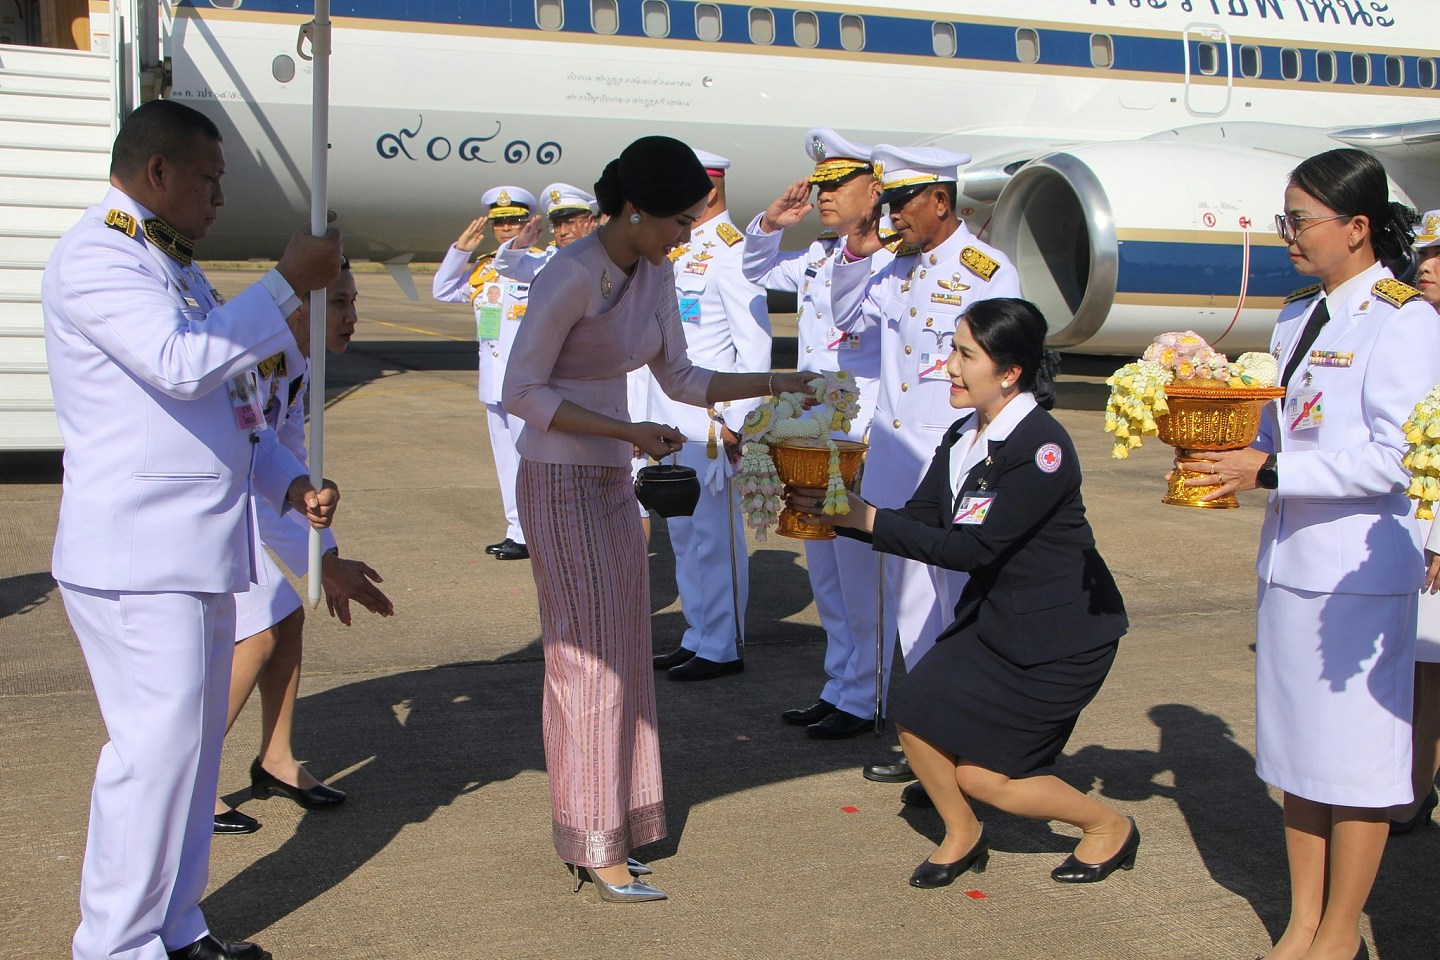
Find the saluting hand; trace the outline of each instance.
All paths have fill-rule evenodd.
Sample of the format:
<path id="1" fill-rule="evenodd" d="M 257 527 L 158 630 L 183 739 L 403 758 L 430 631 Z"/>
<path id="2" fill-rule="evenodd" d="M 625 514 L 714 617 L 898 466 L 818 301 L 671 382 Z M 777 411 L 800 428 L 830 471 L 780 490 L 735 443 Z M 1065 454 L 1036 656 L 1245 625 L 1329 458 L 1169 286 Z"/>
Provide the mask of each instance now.
<path id="1" fill-rule="evenodd" d="M 321 490 L 317 491 L 312 488 L 307 475 L 300 475 L 292 481 L 287 491 L 286 499 L 292 507 L 303 514 L 312 527 L 323 530 L 331 525 L 340 497 L 338 488 L 334 482 L 328 479 L 323 481 Z"/>
<path id="2" fill-rule="evenodd" d="M 367 564 L 358 560 L 344 559 L 328 552 L 322 559 L 322 583 L 329 613 L 348 627 L 352 623 L 349 604 L 352 599 L 371 612 L 382 617 L 388 617 L 394 614 L 393 602 L 374 584 L 383 582 L 383 578 Z"/>
<path id="3" fill-rule="evenodd" d="M 760 225 L 762 231 L 767 234 L 793 226 L 798 223 L 813 210 L 814 206 L 809 200 L 811 186 L 808 179 L 801 179 L 788 187 L 777 199 L 770 204 L 762 215 Z"/>
<path id="4" fill-rule="evenodd" d="M 529 248 L 535 244 L 541 233 L 541 217 L 537 214 L 530 218 L 511 242 L 511 249 L 524 250 Z"/>
<path id="5" fill-rule="evenodd" d="M 315 237 L 306 230 L 297 230 L 290 239 L 277 265 L 277 270 L 296 294 L 302 296 L 311 291 L 328 287 L 339 276 L 341 261 L 341 235 L 338 229 L 330 227 L 322 237 Z"/>
<path id="6" fill-rule="evenodd" d="M 485 227 L 488 222 L 488 216 L 482 215 L 471 222 L 461 233 L 454 244 L 456 249 L 466 252 L 473 252 L 479 245 L 483 237 Z"/>

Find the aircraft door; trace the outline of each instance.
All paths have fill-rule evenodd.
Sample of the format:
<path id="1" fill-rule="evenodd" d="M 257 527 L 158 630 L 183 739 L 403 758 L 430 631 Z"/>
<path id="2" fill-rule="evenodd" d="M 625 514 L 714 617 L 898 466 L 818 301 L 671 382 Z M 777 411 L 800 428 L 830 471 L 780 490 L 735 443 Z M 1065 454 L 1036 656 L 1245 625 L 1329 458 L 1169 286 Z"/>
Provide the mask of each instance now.
<path id="1" fill-rule="evenodd" d="M 1193 115 L 1209 117 L 1223 116 L 1231 103 L 1233 78 L 1231 41 L 1228 34 L 1222 27 L 1211 24 L 1194 23 L 1186 26 L 1184 33 L 1185 78 L 1185 100 L 1187 108 Z"/>

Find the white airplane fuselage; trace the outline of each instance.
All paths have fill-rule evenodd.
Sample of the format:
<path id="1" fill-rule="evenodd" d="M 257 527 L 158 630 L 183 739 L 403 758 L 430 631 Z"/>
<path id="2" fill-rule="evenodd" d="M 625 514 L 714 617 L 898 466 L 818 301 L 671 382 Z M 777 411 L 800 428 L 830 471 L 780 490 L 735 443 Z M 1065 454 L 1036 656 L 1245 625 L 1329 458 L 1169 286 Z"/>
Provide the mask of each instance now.
<path id="1" fill-rule="evenodd" d="M 839 0 L 771 4 L 562 0 L 448 3 L 334 2 L 328 202 L 354 259 L 437 259 L 494 185 L 517 184 L 537 193 L 553 180 L 587 187 L 630 139 L 665 133 L 733 160 L 727 183 L 732 216 L 743 223 L 810 168 L 802 137 L 810 126 L 830 126 L 859 141 L 941 145 L 969 153 L 960 205 L 971 227 L 1012 255 L 1027 295 L 1045 310 L 1056 346 L 1095 353 L 1135 350 L 1161 330 L 1190 327 L 1232 350 L 1263 346 L 1283 295 L 1302 285 L 1272 227 L 1288 171 L 1304 156 L 1352 142 L 1377 149 L 1402 200 L 1440 207 L 1435 50 L 1440 49 L 1440 8 L 1421 0 L 954 0 L 910 0 L 890 7 Z M 309 3 L 247 0 L 233 11 L 197 0 L 177 7 L 169 40 L 174 98 L 198 107 L 220 122 L 227 146 L 229 202 L 202 253 L 211 258 L 274 256 L 307 215 L 312 91 L 310 64 L 295 53 Z"/>

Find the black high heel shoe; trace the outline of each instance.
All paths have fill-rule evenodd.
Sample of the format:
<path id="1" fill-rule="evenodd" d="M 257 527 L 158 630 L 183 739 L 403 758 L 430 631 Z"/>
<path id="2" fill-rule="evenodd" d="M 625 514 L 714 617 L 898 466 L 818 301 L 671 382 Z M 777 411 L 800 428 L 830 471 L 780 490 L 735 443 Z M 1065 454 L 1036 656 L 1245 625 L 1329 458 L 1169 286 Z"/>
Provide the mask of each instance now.
<path id="1" fill-rule="evenodd" d="M 1429 822 L 1432 814 L 1440 802 L 1440 796 L 1433 787 L 1429 794 L 1419 807 L 1415 816 L 1405 821 L 1399 821 L 1391 820 L 1389 824 L 1389 836 L 1395 836 L 1408 834 Z"/>
<path id="2" fill-rule="evenodd" d="M 1088 883 L 1101 882 L 1117 869 L 1129 870 L 1133 869 L 1140 840 L 1140 834 L 1133 818 L 1129 818 L 1130 822 L 1130 832 L 1118 852 L 1110 858 L 1099 864 L 1090 864 L 1079 860 L 1072 854 L 1051 872 L 1052 880 L 1063 883 Z"/>
<path id="3" fill-rule="evenodd" d="M 273 794 L 289 799 L 306 809 L 334 806 L 344 802 L 347 795 L 342 791 L 321 783 L 309 788 L 301 788 L 284 783 L 264 769 L 258 756 L 252 763 L 250 770 L 252 795 L 255 799 L 266 800 Z"/>
<path id="4" fill-rule="evenodd" d="M 910 885 L 918 888 L 931 889 L 950 885 L 962 874 L 972 869 L 977 873 L 983 873 L 988 866 L 989 850 L 988 843 L 982 828 L 981 834 L 970 850 L 958 860 L 944 864 L 937 864 L 927 858 L 915 870 L 909 880 Z"/>

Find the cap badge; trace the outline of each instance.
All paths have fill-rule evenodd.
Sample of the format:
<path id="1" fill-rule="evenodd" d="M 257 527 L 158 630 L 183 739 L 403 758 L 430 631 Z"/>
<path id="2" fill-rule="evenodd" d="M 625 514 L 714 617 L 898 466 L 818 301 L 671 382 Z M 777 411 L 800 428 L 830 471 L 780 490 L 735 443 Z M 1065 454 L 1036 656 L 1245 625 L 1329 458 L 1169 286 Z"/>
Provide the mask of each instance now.
<path id="1" fill-rule="evenodd" d="M 503 206 L 511 205 L 512 201 L 508 191 L 502 189 L 496 200 L 496 205 Z"/>
<path id="2" fill-rule="evenodd" d="M 560 204 L 562 197 L 560 190 L 554 189 L 549 194 L 552 204 Z"/>
<path id="3" fill-rule="evenodd" d="M 811 143 L 813 156 L 816 161 L 824 161 L 827 157 L 826 148 L 824 142 L 818 137 L 813 137 Z"/>

